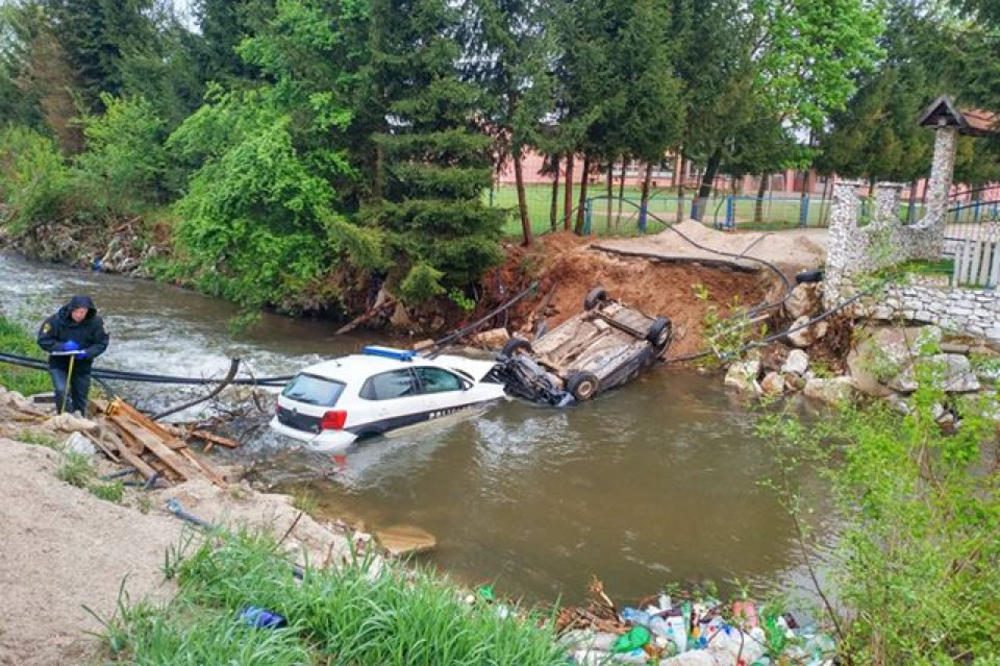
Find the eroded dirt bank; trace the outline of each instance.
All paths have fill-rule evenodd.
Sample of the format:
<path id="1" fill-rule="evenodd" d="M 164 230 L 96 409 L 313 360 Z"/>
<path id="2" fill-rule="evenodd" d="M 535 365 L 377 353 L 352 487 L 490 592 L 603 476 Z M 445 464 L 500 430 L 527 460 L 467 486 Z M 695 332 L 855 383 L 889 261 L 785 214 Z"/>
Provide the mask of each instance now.
<path id="1" fill-rule="evenodd" d="M 594 248 L 592 241 L 564 233 L 547 236 L 531 248 L 510 245 L 506 264 L 487 275 L 484 282 L 496 302 L 502 301 L 500 290 L 508 299 L 537 279 L 538 290 L 513 308 L 506 319 L 493 322 L 497 327 L 506 324 L 511 331 L 530 332 L 544 319 L 551 328 L 579 311 L 588 291 L 597 286 L 605 287 L 611 296 L 651 315 L 667 315 L 674 323 L 676 336 L 670 356 L 700 351 L 703 344 L 703 321 L 709 307 L 716 307 L 724 315 L 732 304 L 754 305 L 777 294 L 774 275 L 685 262 L 658 262 L 643 258 L 625 257 Z M 698 293 L 703 288 L 710 298 L 699 298 Z"/>

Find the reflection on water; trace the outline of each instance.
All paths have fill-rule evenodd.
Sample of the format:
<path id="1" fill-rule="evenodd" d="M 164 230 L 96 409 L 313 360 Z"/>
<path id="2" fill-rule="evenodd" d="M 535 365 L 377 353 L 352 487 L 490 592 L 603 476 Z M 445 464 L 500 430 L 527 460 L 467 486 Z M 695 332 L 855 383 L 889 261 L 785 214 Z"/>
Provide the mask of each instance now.
<path id="1" fill-rule="evenodd" d="M 772 494 L 757 483 L 775 472 L 762 443 L 752 436 L 750 414 L 722 388 L 720 379 L 661 367 L 629 386 L 581 406 L 559 411 L 509 400 L 449 423 L 437 423 L 402 436 L 364 442 L 340 470 L 323 458 L 290 451 L 268 432 L 229 456 L 257 458 L 257 467 L 286 488 L 308 487 L 331 517 L 346 515 L 372 526 L 411 523 L 436 534 L 440 545 L 429 560 L 467 583 L 494 579 L 502 592 L 542 599 L 580 600 L 592 574 L 601 577 L 613 597 L 637 599 L 670 581 L 737 580 L 754 585 L 800 580 L 792 527 Z M 321 357 L 353 351 L 370 339 L 363 334 L 334 338 L 332 324 L 267 315 L 251 333 L 233 338 L 226 323 L 237 311 L 226 303 L 162 285 L 31 264 L 0 255 L 0 305 L 7 314 L 33 325 L 75 292 L 91 293 L 106 317 L 113 338 L 105 363 L 118 368 L 211 376 L 224 374 L 230 355 L 245 358 L 258 375 L 286 374 Z M 178 402 L 174 391 L 164 400 L 164 388 L 135 386 L 128 389 L 149 403 Z M 808 493 L 821 497 L 823 484 L 807 473 L 801 480 Z"/>

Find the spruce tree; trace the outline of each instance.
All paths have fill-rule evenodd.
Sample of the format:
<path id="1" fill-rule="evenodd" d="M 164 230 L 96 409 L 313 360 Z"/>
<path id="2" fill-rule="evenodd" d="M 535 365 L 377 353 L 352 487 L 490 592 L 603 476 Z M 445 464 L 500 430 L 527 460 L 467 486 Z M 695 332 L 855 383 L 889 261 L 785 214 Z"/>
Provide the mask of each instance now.
<path id="1" fill-rule="evenodd" d="M 499 239 L 505 212 L 483 207 L 482 194 L 491 182 L 490 138 L 480 127 L 478 88 L 460 77 L 459 64 L 463 55 L 454 39 L 460 18 L 459 10 L 447 0 L 374 0 L 371 4 L 369 89 L 366 102 L 372 106 L 365 115 L 372 128 L 374 159 L 369 194 L 361 215 L 369 223 L 386 230 L 394 266 L 388 276 L 408 302 L 419 302 L 475 282 L 486 268 L 500 261 Z"/>

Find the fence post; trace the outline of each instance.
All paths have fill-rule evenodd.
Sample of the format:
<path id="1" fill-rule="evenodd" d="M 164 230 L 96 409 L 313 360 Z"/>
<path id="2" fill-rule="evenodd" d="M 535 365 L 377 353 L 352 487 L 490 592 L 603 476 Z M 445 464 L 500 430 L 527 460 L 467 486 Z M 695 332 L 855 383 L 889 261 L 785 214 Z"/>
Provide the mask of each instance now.
<path id="1" fill-rule="evenodd" d="M 808 215 L 809 211 L 810 197 L 808 193 L 804 193 L 800 200 L 800 212 L 799 227 L 808 227 Z"/>
<path id="2" fill-rule="evenodd" d="M 583 235 L 591 235 L 592 217 L 592 210 L 593 206 L 591 197 L 585 200 L 585 217 L 583 231 Z"/>
<path id="3" fill-rule="evenodd" d="M 730 230 L 735 228 L 735 214 L 734 210 L 735 206 L 735 198 L 731 195 L 727 197 L 725 227 Z"/>
<path id="4" fill-rule="evenodd" d="M 643 204 L 641 204 L 639 210 L 638 225 L 638 229 L 640 234 L 646 234 L 647 223 L 648 201 Z"/>

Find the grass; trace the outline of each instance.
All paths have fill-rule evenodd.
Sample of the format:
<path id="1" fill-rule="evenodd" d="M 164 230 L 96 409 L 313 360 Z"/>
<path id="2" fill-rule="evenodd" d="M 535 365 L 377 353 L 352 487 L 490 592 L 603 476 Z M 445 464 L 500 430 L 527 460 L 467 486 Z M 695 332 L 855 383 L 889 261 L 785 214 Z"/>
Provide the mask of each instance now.
<path id="1" fill-rule="evenodd" d="M 119 504 L 124 500 L 125 492 L 125 487 L 123 482 L 119 481 L 113 481 L 104 483 L 96 482 L 91 484 L 88 489 L 93 495 L 103 500 Z"/>
<path id="2" fill-rule="evenodd" d="M 51 383 L 47 373 L 40 370 L 34 370 L 8 364 L 0 363 L 0 385 L 24 395 L 29 395 L 51 391 Z M 34 337 L 20 325 L 0 315 L 0 351 L 18 355 L 40 357 L 40 352 Z"/>
<path id="3" fill-rule="evenodd" d="M 292 506 L 300 511 L 310 515 L 315 514 L 318 507 L 318 503 L 312 492 L 307 489 L 296 489 L 292 496 Z"/>
<path id="4" fill-rule="evenodd" d="M 113 661 L 146 664 L 349 664 L 353 666 L 436 664 L 554 665 L 567 663 L 565 652 L 556 643 L 551 624 L 536 616 L 501 618 L 490 605 L 465 605 L 459 588 L 424 569 L 411 570 L 389 565 L 376 574 L 365 561 L 338 570 L 307 567 L 302 581 L 296 580 L 272 537 L 257 534 L 209 537 L 177 566 L 178 595 L 165 606 L 121 602 L 117 615 L 106 623 L 105 644 Z M 239 612 L 250 605 L 265 608 L 288 619 L 288 626 L 278 629 L 253 629 L 239 620 Z"/>
<path id="5" fill-rule="evenodd" d="M 28 444 L 49 448 L 60 452 L 63 444 L 50 433 L 44 431 L 32 430 L 23 430 L 17 434 L 14 438 L 18 441 Z"/>
<path id="6" fill-rule="evenodd" d="M 61 480 L 74 486 L 81 488 L 86 488 L 90 485 L 94 475 L 94 469 L 89 456 L 73 451 L 63 451 L 63 463 L 57 471 L 57 477 Z"/>

